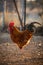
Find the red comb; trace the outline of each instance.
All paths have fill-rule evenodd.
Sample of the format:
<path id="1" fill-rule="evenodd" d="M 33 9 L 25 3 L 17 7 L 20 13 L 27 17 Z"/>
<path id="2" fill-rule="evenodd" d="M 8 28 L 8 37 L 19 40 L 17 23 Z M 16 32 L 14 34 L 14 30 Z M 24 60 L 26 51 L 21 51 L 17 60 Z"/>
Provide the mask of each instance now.
<path id="1" fill-rule="evenodd" d="M 10 22 L 9 26 L 13 26 L 14 24 L 14 22 Z"/>

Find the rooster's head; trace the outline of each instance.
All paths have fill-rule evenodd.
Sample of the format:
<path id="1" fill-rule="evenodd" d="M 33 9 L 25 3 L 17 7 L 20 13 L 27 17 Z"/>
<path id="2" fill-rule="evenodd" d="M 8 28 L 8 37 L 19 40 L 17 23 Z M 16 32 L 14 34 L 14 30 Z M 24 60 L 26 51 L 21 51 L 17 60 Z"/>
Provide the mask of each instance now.
<path id="1" fill-rule="evenodd" d="M 9 25 L 8 30 L 11 32 L 13 30 L 14 22 L 10 22 Z"/>
<path id="2" fill-rule="evenodd" d="M 9 27 L 13 27 L 14 26 L 14 22 L 10 22 L 9 25 Z"/>

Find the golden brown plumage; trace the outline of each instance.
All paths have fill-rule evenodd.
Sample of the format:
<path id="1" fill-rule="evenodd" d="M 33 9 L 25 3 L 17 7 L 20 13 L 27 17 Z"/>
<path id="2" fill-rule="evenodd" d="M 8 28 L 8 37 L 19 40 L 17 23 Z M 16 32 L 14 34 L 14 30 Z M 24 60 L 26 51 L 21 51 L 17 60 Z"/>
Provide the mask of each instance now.
<path id="1" fill-rule="evenodd" d="M 20 31 L 15 27 L 11 25 L 9 26 L 10 30 L 10 34 L 12 41 L 18 45 L 21 50 L 23 46 L 27 44 L 26 43 L 28 42 L 28 39 L 29 41 L 32 36 L 32 32 L 28 31 L 30 30 Z"/>
<path id="2" fill-rule="evenodd" d="M 14 23 L 10 23 L 9 26 L 10 30 L 10 34 L 12 41 L 18 45 L 21 50 L 23 46 L 27 44 L 27 41 L 29 44 L 28 40 L 29 42 L 33 34 L 33 31 L 29 31 L 32 29 L 29 30 L 27 29 L 23 31 L 19 31 L 19 29 L 14 26 Z M 31 26 L 32 26 L 32 25 L 31 24 Z M 30 27 L 30 26 L 29 25 L 29 27 Z"/>
<path id="3" fill-rule="evenodd" d="M 11 38 L 15 44 L 16 43 L 19 47 L 20 49 L 26 44 L 29 39 L 30 41 L 31 36 L 32 38 L 32 33 L 30 31 L 26 30 L 22 32 L 20 32 L 17 28 L 13 27 L 13 30 L 11 34 L 10 33 L 11 37 Z"/>

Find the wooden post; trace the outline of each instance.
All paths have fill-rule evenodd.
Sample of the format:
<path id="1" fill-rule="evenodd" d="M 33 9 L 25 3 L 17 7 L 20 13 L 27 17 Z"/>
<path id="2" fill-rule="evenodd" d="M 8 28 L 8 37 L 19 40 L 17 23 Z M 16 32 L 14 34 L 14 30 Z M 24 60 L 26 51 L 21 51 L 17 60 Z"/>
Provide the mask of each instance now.
<path id="1" fill-rule="evenodd" d="M 21 0 L 21 10 L 22 8 L 21 13 L 21 17 L 23 24 L 24 28 L 25 27 L 26 19 L 26 0 Z"/>
<path id="2" fill-rule="evenodd" d="M 4 19 L 5 21 L 6 13 L 6 0 L 4 0 L 4 10 L 3 15 L 4 13 Z"/>
<path id="3" fill-rule="evenodd" d="M 5 23 L 6 15 L 6 0 L 4 0 L 4 4 L 3 11 L 3 27 L 5 27 Z"/>

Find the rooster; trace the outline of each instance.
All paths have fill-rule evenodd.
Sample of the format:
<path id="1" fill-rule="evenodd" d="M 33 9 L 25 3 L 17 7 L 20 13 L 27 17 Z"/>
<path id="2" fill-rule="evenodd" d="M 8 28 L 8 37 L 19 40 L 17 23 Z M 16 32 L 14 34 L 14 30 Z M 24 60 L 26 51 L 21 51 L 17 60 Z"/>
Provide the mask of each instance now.
<path id="1" fill-rule="evenodd" d="M 28 25 L 24 25 L 27 27 L 24 31 L 20 31 L 17 27 L 14 26 L 14 22 L 10 22 L 9 27 L 10 34 L 12 41 L 18 45 L 21 50 L 22 48 L 22 47 L 28 43 L 29 43 L 30 40 L 33 35 L 34 30 L 33 32 L 32 29 L 33 25 L 32 27 L 33 23 L 32 23 L 27 26 Z M 31 29 L 29 29 L 30 26 Z"/>

